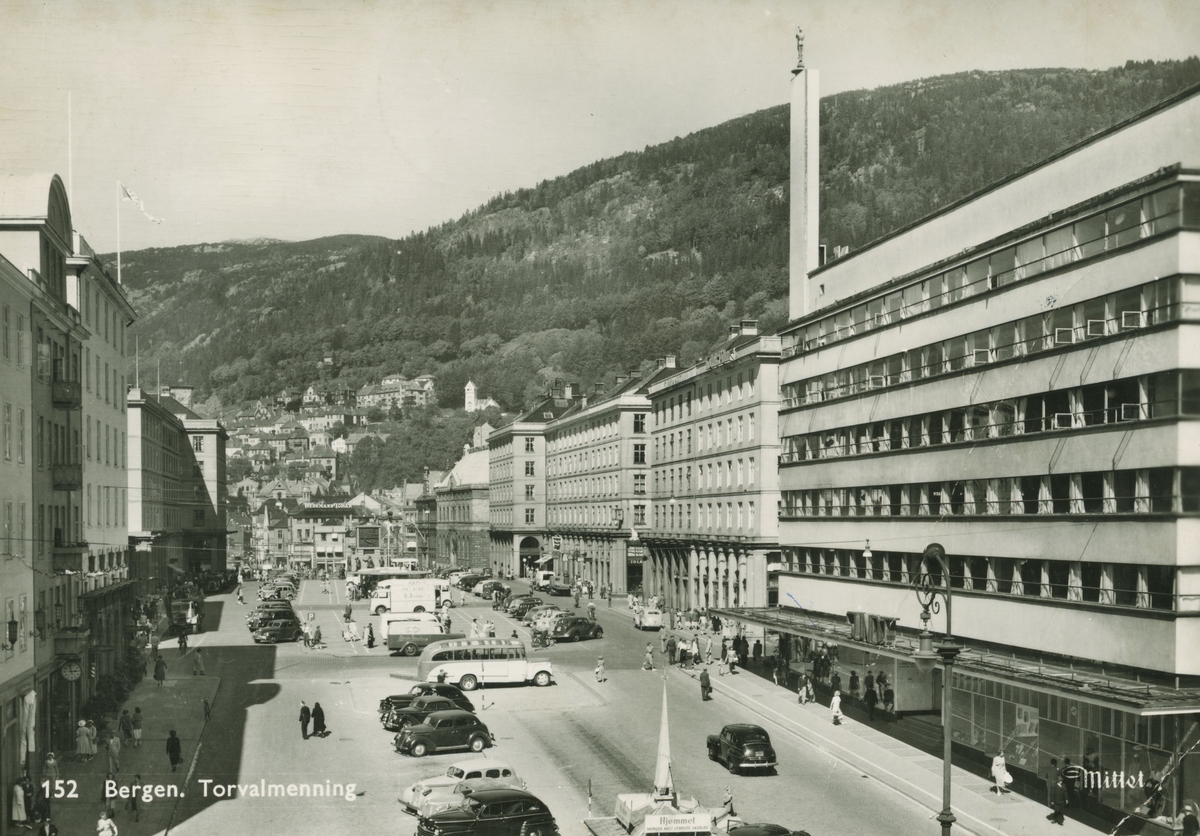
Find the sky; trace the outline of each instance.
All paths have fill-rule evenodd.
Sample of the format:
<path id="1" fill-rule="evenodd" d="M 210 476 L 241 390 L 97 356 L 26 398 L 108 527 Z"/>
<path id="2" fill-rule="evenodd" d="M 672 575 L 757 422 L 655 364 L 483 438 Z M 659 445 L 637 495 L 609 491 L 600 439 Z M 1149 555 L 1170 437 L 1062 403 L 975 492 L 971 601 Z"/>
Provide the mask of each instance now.
<path id="1" fill-rule="evenodd" d="M 69 186 L 74 225 L 99 252 L 122 250 L 265 237 L 296 241 L 349 232 L 399 238 L 461 216 L 499 193 L 531 186 L 599 159 L 654 145 L 788 100 L 797 24 L 804 27 L 806 65 L 819 69 L 822 95 L 962 71 L 1041 67 L 1107 68 L 1133 60 L 1181 58 L 1200 52 L 1200 3 L 1193 0 L 442 0 L 308 0 L 304 2 L 98 0 L 0 0 L 0 172 L 57 172 Z M 118 212 L 118 180 L 142 199 L 153 223 L 127 201 Z"/>

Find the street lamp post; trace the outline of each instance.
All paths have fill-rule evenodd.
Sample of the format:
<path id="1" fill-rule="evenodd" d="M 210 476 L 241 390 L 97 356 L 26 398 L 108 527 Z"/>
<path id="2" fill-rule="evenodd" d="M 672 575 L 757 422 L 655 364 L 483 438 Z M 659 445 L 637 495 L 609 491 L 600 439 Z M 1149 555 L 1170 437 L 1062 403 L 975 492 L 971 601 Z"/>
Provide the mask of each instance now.
<path id="1" fill-rule="evenodd" d="M 944 549 L 940 544 L 934 543 L 926 547 L 923 553 L 927 568 L 916 579 L 917 595 L 922 607 L 922 631 L 919 637 L 919 649 L 914 655 L 914 661 L 921 673 L 931 673 L 939 658 L 943 664 L 942 703 L 943 751 L 943 810 L 936 816 L 941 825 L 943 836 L 950 836 L 952 826 L 956 820 L 951 807 L 952 741 L 952 665 L 963 648 L 954 641 L 952 631 L 952 589 L 949 568 Z M 928 628 L 931 615 L 940 611 L 937 595 L 942 595 L 946 603 L 946 633 L 941 643 L 935 649 L 932 636 Z M 927 564 L 935 559 L 938 563 L 943 586 L 935 585 Z"/>

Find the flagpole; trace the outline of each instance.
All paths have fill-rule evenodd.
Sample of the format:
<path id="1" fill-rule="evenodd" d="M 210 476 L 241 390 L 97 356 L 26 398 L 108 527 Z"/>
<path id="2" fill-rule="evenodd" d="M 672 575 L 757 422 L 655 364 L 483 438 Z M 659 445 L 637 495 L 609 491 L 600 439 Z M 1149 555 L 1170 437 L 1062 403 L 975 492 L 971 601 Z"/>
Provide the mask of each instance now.
<path id="1" fill-rule="evenodd" d="M 121 225 L 120 221 L 121 209 L 121 185 L 118 179 L 117 200 L 117 248 L 118 284 L 121 284 Z"/>
<path id="2" fill-rule="evenodd" d="M 69 203 L 73 202 L 73 160 L 72 137 L 72 109 L 71 92 L 69 89 L 68 94 L 68 199 Z"/>
<path id="3" fill-rule="evenodd" d="M 139 335 L 135 334 L 135 384 L 138 389 L 140 389 L 140 348 Z"/>

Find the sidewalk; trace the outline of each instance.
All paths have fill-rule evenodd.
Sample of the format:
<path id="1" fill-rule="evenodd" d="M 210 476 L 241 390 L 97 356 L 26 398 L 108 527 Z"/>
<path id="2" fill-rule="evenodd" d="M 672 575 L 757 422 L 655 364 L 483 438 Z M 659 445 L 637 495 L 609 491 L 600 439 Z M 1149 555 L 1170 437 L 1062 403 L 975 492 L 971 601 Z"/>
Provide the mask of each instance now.
<path id="1" fill-rule="evenodd" d="M 134 776 L 140 774 L 143 784 L 164 786 L 163 795 L 147 802 L 139 796 L 139 821 L 134 822 L 133 813 L 124 809 L 125 799 L 115 799 L 115 821 L 122 836 L 139 836 L 162 833 L 169 828 L 177 801 L 166 792 L 184 792 L 185 781 L 204 731 L 203 700 L 208 699 L 211 707 L 219 697 L 221 679 L 213 675 L 193 676 L 191 658 L 181 658 L 174 648 L 162 647 L 159 652 L 168 660 L 168 676 L 160 688 L 150 674 L 137 684 L 122 707 L 133 713 L 134 707 L 140 707 L 145 717 L 141 747 L 122 745 L 120 753 L 120 770 L 115 775 L 118 785 L 129 786 L 135 782 Z M 77 782 L 76 798 L 52 799 L 51 818 L 63 836 L 95 833 L 97 822 L 103 809 L 103 784 L 109 769 L 107 750 L 98 740 L 97 753 L 91 761 L 81 763 L 73 752 L 57 752 L 61 780 Z M 183 760 L 176 773 L 171 772 L 165 742 L 172 728 L 181 740 Z"/>

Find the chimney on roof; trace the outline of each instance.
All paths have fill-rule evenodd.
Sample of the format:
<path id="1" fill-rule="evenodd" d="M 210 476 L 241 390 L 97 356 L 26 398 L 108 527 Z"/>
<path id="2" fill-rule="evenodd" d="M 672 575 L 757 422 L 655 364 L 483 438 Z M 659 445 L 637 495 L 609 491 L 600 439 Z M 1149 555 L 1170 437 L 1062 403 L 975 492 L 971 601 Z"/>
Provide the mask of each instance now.
<path id="1" fill-rule="evenodd" d="M 660 363 L 660 367 L 665 368 L 673 369 L 677 367 L 677 359 L 676 355 L 667 355 Z"/>
<path id="2" fill-rule="evenodd" d="M 615 378 L 615 385 L 619 386 L 627 382 L 628 378 L 623 375 L 616 375 Z"/>
<path id="3" fill-rule="evenodd" d="M 601 382 L 595 382 L 594 387 L 593 394 L 598 395 L 602 394 L 605 390 L 605 385 Z"/>
<path id="4" fill-rule="evenodd" d="M 636 379 L 640 377 L 640 369 L 631 369 L 628 373 L 628 379 Z"/>
<path id="5" fill-rule="evenodd" d="M 741 335 L 741 329 L 739 325 L 730 325 L 728 328 L 728 336 L 727 338 L 731 340 L 736 338 Z"/>
<path id="6" fill-rule="evenodd" d="M 573 384 L 566 384 L 563 389 L 563 398 L 570 400 L 573 395 Z"/>
<path id="7" fill-rule="evenodd" d="M 741 336 L 758 336 L 758 320 L 743 319 L 740 324 Z"/>

